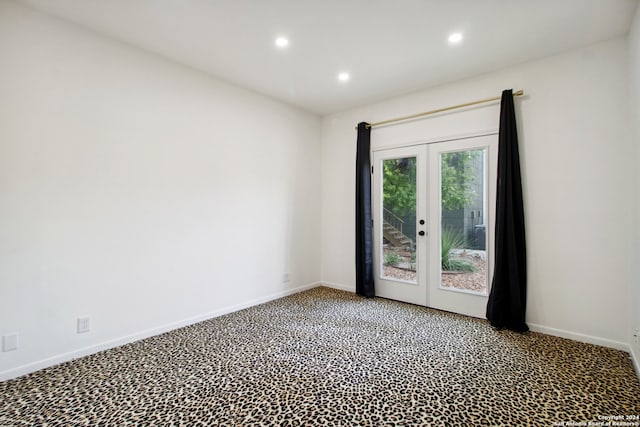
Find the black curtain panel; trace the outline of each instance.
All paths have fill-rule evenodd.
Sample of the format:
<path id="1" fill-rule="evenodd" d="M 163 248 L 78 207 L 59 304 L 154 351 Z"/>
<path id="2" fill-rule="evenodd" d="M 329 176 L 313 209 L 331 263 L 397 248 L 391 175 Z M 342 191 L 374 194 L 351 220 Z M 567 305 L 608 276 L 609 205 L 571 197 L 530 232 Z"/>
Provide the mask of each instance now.
<path id="1" fill-rule="evenodd" d="M 371 199 L 371 173 L 370 150 L 370 137 L 371 129 L 369 124 L 363 122 L 358 124 L 356 163 L 356 293 L 369 298 L 375 297 L 374 279 L 372 206 Z"/>
<path id="2" fill-rule="evenodd" d="M 520 332 L 528 331 L 525 319 L 527 284 L 525 231 L 523 201 L 516 123 L 512 90 L 506 90 L 502 92 L 499 134 L 495 236 L 495 264 L 491 290 L 488 301 L 486 317 L 495 328 L 504 328 Z"/>

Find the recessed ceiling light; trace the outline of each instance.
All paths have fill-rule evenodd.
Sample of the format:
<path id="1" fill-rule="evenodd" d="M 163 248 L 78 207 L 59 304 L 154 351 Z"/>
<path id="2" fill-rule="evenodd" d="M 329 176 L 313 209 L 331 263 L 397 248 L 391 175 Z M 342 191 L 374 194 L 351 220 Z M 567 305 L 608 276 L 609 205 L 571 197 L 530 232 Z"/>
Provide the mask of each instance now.
<path id="1" fill-rule="evenodd" d="M 448 40 L 450 44 L 458 44 L 463 40 L 463 36 L 462 33 L 457 32 L 449 35 Z"/>
<path id="2" fill-rule="evenodd" d="M 348 81 L 350 78 L 350 77 L 349 73 L 345 72 L 340 72 L 337 77 L 339 81 L 344 82 Z"/>
<path id="3" fill-rule="evenodd" d="M 288 46 L 289 44 L 289 40 L 285 37 L 279 37 L 275 39 L 275 45 L 280 48 L 284 48 Z"/>

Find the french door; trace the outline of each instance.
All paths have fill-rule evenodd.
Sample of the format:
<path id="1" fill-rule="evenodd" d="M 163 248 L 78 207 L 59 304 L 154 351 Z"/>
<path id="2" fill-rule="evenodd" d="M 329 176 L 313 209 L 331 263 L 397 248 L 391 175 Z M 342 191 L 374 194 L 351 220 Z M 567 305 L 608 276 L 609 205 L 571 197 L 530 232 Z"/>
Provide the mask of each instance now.
<path id="1" fill-rule="evenodd" d="M 497 161 L 497 134 L 398 148 L 373 151 L 373 193 L 376 295 L 388 298 L 477 317 L 484 317 L 493 264 L 493 231 Z"/>

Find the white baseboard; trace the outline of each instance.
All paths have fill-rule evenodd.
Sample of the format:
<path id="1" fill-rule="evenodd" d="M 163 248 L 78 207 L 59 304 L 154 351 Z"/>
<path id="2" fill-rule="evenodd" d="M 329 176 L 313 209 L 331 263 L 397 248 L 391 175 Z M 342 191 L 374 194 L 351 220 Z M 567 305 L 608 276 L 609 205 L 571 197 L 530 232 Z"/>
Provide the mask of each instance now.
<path id="1" fill-rule="evenodd" d="M 553 328 L 535 324 L 527 323 L 531 331 L 573 340 L 576 341 L 587 343 L 620 350 L 630 353 L 631 348 L 628 343 L 616 341 L 594 336 Z"/>
<path id="2" fill-rule="evenodd" d="M 322 281 L 321 284 L 323 286 L 339 290 L 347 291 L 348 292 L 355 293 L 355 289 L 354 286 L 350 286 L 342 284 L 334 283 L 332 282 Z"/>
<path id="3" fill-rule="evenodd" d="M 531 331 L 573 340 L 586 343 L 602 346 L 628 352 L 633 360 L 639 377 L 640 377 L 640 355 L 634 353 L 632 347 L 628 343 L 616 341 L 594 336 L 543 326 L 542 325 L 527 323 Z M 321 285 L 327 287 L 348 292 L 355 293 L 355 287 L 337 283 L 322 281 Z"/>
<path id="4" fill-rule="evenodd" d="M 218 309 L 211 312 L 192 317 L 158 327 L 149 329 L 133 334 L 100 343 L 20 366 L 16 368 L 0 372 L 0 381 L 12 379 L 52 366 L 112 348 L 127 344 L 227 314 L 321 286 L 354 293 L 355 289 L 351 286 L 330 282 L 323 281 L 285 290 L 230 306 Z M 639 378 L 640 378 L 640 355 L 634 347 L 626 343 L 578 333 L 557 329 L 535 324 L 528 324 L 531 331 L 611 348 L 624 351 L 629 353 Z"/>
<path id="5" fill-rule="evenodd" d="M 318 282 L 278 292 L 265 296 L 230 306 L 222 308 L 206 313 L 139 332 L 72 351 L 34 362 L 4 371 L 0 371 L 0 381 L 3 381 L 15 378 L 49 367 L 72 360 L 112 348 L 127 344 L 197 323 L 264 303 L 290 295 L 308 290 L 323 285 Z"/>

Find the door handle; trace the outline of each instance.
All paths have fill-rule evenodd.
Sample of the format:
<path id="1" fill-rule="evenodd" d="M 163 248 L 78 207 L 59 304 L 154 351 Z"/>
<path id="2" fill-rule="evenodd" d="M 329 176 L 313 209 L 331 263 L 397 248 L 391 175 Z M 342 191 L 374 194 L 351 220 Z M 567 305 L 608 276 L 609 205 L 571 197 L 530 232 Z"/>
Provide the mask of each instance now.
<path id="1" fill-rule="evenodd" d="M 419 231 L 419 233 L 417 233 L 421 236 L 424 236 L 425 235 L 425 231 L 421 231 L 423 230 Z"/>

